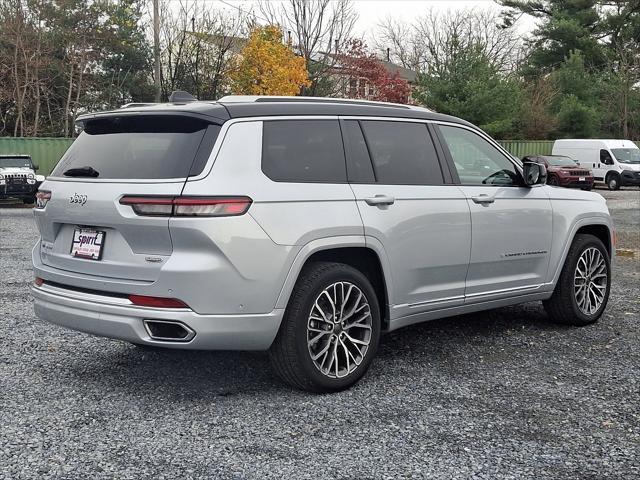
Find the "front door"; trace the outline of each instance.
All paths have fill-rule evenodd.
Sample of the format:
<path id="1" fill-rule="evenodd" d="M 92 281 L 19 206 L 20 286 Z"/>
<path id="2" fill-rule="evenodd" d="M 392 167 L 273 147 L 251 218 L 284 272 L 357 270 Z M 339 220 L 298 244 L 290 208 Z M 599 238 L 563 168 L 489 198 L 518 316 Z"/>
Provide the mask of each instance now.
<path id="1" fill-rule="evenodd" d="M 466 303 L 496 299 L 533 292 L 546 282 L 552 236 L 552 212 L 550 200 L 545 187 L 526 187 L 522 182 L 521 175 L 513 160 L 491 143 L 488 139 L 471 129 L 457 126 L 439 125 L 440 137 L 447 148 L 451 166 L 458 178 L 471 212 L 472 230 L 471 257 L 466 281 L 465 298 Z"/>
<path id="2" fill-rule="evenodd" d="M 430 133 L 425 123 L 405 121 L 344 120 L 343 124 L 349 179 L 355 195 L 367 238 L 383 246 L 391 270 L 393 290 L 390 300 L 392 319 L 436 309 L 463 304 L 465 283 L 471 244 L 471 229 L 469 208 L 465 197 L 456 185 L 444 184 L 442 171 Z"/>

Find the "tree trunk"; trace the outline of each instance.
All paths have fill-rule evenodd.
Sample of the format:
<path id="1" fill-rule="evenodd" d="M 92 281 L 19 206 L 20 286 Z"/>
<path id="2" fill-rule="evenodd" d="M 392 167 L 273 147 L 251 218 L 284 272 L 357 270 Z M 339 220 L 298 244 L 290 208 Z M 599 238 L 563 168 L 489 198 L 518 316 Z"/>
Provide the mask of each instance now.
<path id="1" fill-rule="evenodd" d="M 67 96 L 64 112 L 64 130 L 63 135 L 67 136 L 69 129 L 69 119 L 70 109 L 72 94 L 73 87 L 74 65 L 71 61 L 69 67 L 69 80 Z"/>

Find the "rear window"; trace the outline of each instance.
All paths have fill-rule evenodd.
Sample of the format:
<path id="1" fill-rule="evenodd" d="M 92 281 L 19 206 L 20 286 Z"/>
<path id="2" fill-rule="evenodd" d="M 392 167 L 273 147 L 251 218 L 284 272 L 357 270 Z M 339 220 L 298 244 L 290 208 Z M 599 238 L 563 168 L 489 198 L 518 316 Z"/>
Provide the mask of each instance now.
<path id="1" fill-rule="evenodd" d="M 158 179 L 183 178 L 201 173 L 221 127 L 194 118 L 183 116 L 118 116 L 95 119 L 85 123 L 84 130 L 67 151 L 53 171 L 52 176 L 62 177 L 71 169 L 85 169 L 89 167 L 96 171 L 98 179 Z"/>
<path id="2" fill-rule="evenodd" d="M 283 182 L 301 182 L 346 183 L 346 170 L 342 140 L 339 124 L 337 120 L 278 120 L 263 122 L 262 170 L 271 180 Z"/>

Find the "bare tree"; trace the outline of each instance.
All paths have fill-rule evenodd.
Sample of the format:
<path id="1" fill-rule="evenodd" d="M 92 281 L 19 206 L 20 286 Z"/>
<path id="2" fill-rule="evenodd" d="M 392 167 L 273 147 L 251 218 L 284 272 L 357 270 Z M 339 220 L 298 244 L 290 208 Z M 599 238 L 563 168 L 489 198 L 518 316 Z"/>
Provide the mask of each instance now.
<path id="1" fill-rule="evenodd" d="M 547 139 L 554 132 L 558 125 L 558 119 L 550 112 L 550 107 L 555 100 L 559 92 L 553 82 L 548 77 L 542 76 L 528 83 L 525 93 L 527 99 L 526 104 L 527 111 L 521 115 L 522 123 L 522 131 L 526 139 Z"/>
<path id="2" fill-rule="evenodd" d="M 2 131 L 6 128 L 6 120 L 12 111 L 14 120 L 12 132 L 14 136 L 37 135 L 40 121 L 41 73 L 42 64 L 41 60 L 46 51 L 43 47 L 41 17 L 42 2 L 34 2 L 28 5 L 23 0 L 6 0 L 0 8 L 0 29 L 3 33 L 2 42 L 4 47 L 0 51 L 0 70 L 4 73 L 0 76 L 2 85 L 0 89 L 0 112 L 2 113 L 3 125 Z"/>
<path id="3" fill-rule="evenodd" d="M 509 72 L 515 68 L 521 53 L 521 43 L 514 29 L 501 28 L 499 14 L 489 10 L 469 9 L 444 12 L 429 8 L 426 14 L 418 18 L 411 24 L 406 24 L 391 18 L 385 19 L 378 27 L 376 34 L 375 48 L 385 54 L 389 47 L 392 60 L 410 69 L 423 72 L 438 72 L 458 52 L 472 46 L 479 49 L 500 71 Z"/>
<path id="4" fill-rule="evenodd" d="M 302 94 L 316 96 L 321 95 L 330 96 L 336 93 L 338 88 L 332 80 L 332 75 L 338 62 L 337 54 L 346 50 L 351 39 L 355 23 L 358 17 L 353 7 L 352 0 L 287 0 L 278 4 L 264 0 L 260 0 L 259 8 L 264 20 L 280 26 L 285 33 L 286 41 L 290 41 L 294 49 L 304 58 L 312 85 L 304 88 Z"/>
<path id="5" fill-rule="evenodd" d="M 411 70 L 419 71 L 423 62 L 424 55 L 417 37 L 415 24 L 409 24 L 391 17 L 386 17 L 378 26 L 373 43 L 375 49 L 386 58 L 389 53 L 389 60 Z"/>
<path id="6" fill-rule="evenodd" d="M 212 4 L 197 1 L 181 0 L 178 9 L 168 3 L 162 5 L 160 36 L 162 64 L 161 73 L 162 92 L 165 98 L 174 90 L 187 90 L 201 99 L 216 99 L 228 91 L 227 76 L 232 56 L 238 53 L 244 42 L 243 35 L 246 31 L 247 18 L 241 11 L 233 15 L 214 8 Z"/>

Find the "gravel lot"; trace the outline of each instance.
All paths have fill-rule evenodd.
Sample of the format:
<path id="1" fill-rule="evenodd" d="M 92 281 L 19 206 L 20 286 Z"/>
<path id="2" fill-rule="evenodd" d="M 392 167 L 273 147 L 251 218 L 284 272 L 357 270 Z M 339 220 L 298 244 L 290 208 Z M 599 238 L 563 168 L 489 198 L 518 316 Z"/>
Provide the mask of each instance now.
<path id="1" fill-rule="evenodd" d="M 35 478 L 312 478 L 536 478 L 615 479 L 640 477 L 640 222 L 640 191 L 636 189 L 617 192 L 598 191 L 608 199 L 618 227 L 619 248 L 636 250 L 634 257 L 617 257 L 610 306 L 599 324 L 579 329 L 549 325 L 540 304 L 530 304 L 423 324 L 386 335 L 369 375 L 354 389 L 339 394 L 319 396 L 292 391 L 274 378 L 264 353 L 146 351 L 121 342 L 77 333 L 38 321 L 32 313 L 30 251 L 37 235 L 29 209 L 0 208 L 0 479 Z"/>

